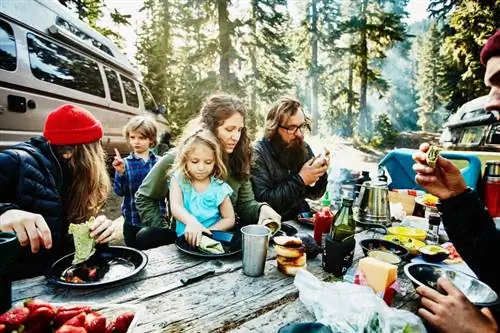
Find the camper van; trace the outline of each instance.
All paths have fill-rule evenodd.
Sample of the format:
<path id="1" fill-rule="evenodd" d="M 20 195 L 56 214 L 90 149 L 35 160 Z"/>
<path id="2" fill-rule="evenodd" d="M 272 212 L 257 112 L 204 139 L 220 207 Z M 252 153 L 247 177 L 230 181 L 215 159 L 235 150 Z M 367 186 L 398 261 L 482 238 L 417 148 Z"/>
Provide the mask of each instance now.
<path id="1" fill-rule="evenodd" d="M 47 114 L 60 105 L 69 103 L 80 106 L 90 111 L 102 122 L 104 129 L 103 144 L 109 155 L 113 154 L 113 149 L 117 148 L 122 152 L 130 151 L 122 134 L 122 128 L 131 117 L 141 114 L 148 114 L 157 120 L 159 133 L 167 129 L 164 106 L 158 108 L 148 89 L 140 82 L 138 73 L 114 43 L 97 32 L 78 19 L 72 12 L 55 0 L 1 0 L 0 5 L 0 150 L 12 145 L 26 140 L 33 136 L 41 135 Z"/>

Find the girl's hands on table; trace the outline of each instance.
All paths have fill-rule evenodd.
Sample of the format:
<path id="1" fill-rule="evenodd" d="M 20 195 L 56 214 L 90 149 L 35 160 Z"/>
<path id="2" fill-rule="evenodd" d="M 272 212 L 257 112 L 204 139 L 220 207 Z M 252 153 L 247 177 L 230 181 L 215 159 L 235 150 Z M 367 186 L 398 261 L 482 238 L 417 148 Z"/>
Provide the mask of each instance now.
<path id="1" fill-rule="evenodd" d="M 194 247 L 198 247 L 200 244 L 202 233 L 206 233 L 210 235 L 212 234 L 210 230 L 206 228 L 198 222 L 194 223 L 190 223 L 186 225 L 186 227 L 184 235 L 186 241 L 190 246 Z"/>
<path id="2" fill-rule="evenodd" d="M 51 232 L 46 222 L 42 216 L 38 214 L 34 214 L 23 210 L 11 209 L 0 215 L 0 230 L 3 232 L 15 232 L 21 246 L 25 247 L 29 245 L 33 253 L 37 253 L 41 245 L 49 250 L 52 246 L 52 241 Z"/>
<path id="3" fill-rule="evenodd" d="M 90 236 L 95 239 L 97 244 L 109 243 L 111 241 L 115 238 L 114 228 L 111 220 L 103 215 L 99 215 L 101 216 L 96 217 L 94 221 L 90 227 Z"/>

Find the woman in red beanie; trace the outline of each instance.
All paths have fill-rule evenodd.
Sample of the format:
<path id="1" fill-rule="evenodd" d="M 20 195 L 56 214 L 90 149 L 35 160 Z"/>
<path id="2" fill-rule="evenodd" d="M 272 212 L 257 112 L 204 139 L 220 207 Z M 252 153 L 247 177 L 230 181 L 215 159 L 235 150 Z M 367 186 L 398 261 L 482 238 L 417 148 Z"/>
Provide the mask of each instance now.
<path id="1" fill-rule="evenodd" d="M 22 248 L 19 267 L 14 269 L 13 277 L 18 278 L 42 274 L 49 264 L 55 259 L 72 250 L 72 242 L 68 235 L 68 227 L 70 223 L 82 223 L 96 215 L 106 199 L 110 189 L 110 180 L 106 169 L 105 156 L 100 141 L 103 135 L 102 125 L 89 111 L 73 105 L 64 105 L 50 112 L 46 120 L 42 137 L 36 137 L 27 142 L 12 147 L 0 153 L 0 189 L 0 230 L 6 232 L 15 232 Z M 114 236 L 111 221 L 103 216 L 98 216 L 92 226 L 91 236 L 95 238 L 97 243 L 108 243 Z"/>
<path id="2" fill-rule="evenodd" d="M 429 148 L 428 144 L 424 143 L 414 157 L 416 163 L 413 167 L 417 174 L 416 180 L 426 191 L 440 198 L 440 209 L 445 227 L 449 237 L 456 247 L 458 251 L 480 280 L 488 284 L 500 296 L 500 274 L 496 266 L 500 253 L 500 231 L 496 230 L 494 222 L 476 193 L 467 188 L 459 169 L 446 159 L 439 156 L 436 169 L 429 167 L 426 162 L 426 154 Z M 428 287 L 422 286 L 416 289 L 421 297 L 421 307 L 417 312 L 429 325 L 441 332 L 498 332 L 500 320 L 500 310 L 498 305 L 490 308 L 478 308 L 467 300 L 464 294 L 446 279 L 439 279 L 438 283 L 444 294 Z M 484 108 L 491 111 L 500 111 L 500 29 L 495 34 L 489 38 L 481 53 L 481 63 L 487 67 L 484 79 L 486 85 L 490 88 L 489 101 Z"/>

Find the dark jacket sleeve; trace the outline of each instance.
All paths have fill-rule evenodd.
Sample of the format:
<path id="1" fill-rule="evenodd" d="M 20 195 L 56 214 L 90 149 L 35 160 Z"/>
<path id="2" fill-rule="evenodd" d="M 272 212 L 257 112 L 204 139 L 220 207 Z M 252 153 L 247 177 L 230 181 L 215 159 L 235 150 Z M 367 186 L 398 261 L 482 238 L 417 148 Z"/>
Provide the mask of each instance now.
<path id="1" fill-rule="evenodd" d="M 306 186 L 306 197 L 310 199 L 317 199 L 324 195 L 327 186 L 328 180 L 328 174 L 327 172 L 322 176 L 321 176 L 315 184 L 314 186 Z M 308 159 L 313 156 L 313 152 L 309 146 L 307 146 L 308 151 L 309 155 Z"/>
<path id="2" fill-rule="evenodd" d="M 443 223 L 450 239 L 459 253 L 467 264 L 474 272 L 480 280 L 486 283 L 498 293 L 500 292 L 500 272 L 497 267 L 498 259 L 500 256 L 500 233 L 496 228 L 494 222 L 476 193 L 469 189 L 465 192 L 455 197 L 442 201 L 440 208 L 442 215 Z"/>
<path id="3" fill-rule="evenodd" d="M 18 205 L 14 202 L 14 198 L 13 196 L 16 192 L 17 183 L 19 178 L 19 160 L 15 154 L 5 151 L 0 153 L 0 189 L 2 189 L 0 192 L 0 215 L 6 211 L 12 209 L 19 209 Z"/>
<path id="4" fill-rule="evenodd" d="M 251 179 L 256 200 L 262 202 L 266 202 L 278 212 L 284 212 L 306 197 L 306 187 L 298 173 L 290 175 L 288 179 L 276 185 L 273 185 L 271 168 L 275 165 L 266 160 L 264 149 L 261 147 L 256 146 L 253 152 L 252 174 Z"/>

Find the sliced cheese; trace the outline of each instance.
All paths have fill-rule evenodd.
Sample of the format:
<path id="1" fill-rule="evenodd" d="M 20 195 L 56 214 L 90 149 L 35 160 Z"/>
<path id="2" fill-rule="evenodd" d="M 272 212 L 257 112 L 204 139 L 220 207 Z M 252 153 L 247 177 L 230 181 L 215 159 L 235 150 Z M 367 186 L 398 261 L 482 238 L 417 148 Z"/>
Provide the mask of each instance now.
<path id="1" fill-rule="evenodd" d="M 386 263 L 378 260 L 371 257 L 365 257 L 360 260 L 358 268 L 365 276 L 368 285 L 376 292 L 384 292 L 390 285 L 396 281 L 397 275 L 397 266 L 392 264 Z"/>

